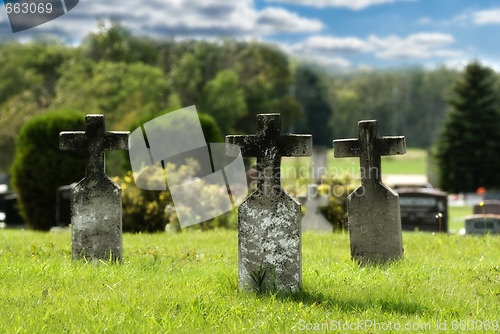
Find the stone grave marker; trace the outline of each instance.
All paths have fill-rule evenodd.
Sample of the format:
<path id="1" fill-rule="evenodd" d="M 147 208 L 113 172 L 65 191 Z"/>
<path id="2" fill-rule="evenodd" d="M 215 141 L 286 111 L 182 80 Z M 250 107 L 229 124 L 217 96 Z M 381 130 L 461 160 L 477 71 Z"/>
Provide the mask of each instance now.
<path id="1" fill-rule="evenodd" d="M 474 214 L 466 217 L 465 222 L 465 226 L 466 234 L 500 234 L 500 215 L 492 214 Z"/>
<path id="2" fill-rule="evenodd" d="M 465 205 L 469 205 L 473 206 L 485 200 L 485 194 L 479 194 L 475 192 L 468 192 L 470 193 L 465 193 L 464 196 Z"/>
<path id="3" fill-rule="evenodd" d="M 494 200 L 500 200 L 500 191 L 487 191 L 483 196 L 485 201 Z"/>
<path id="4" fill-rule="evenodd" d="M 483 205 L 479 204 L 474 205 L 473 210 L 473 214 L 499 214 L 500 216 L 500 200 L 487 200 L 483 202 Z"/>
<path id="5" fill-rule="evenodd" d="M 302 218 L 302 231 L 311 231 L 332 232 L 333 228 L 332 224 L 328 221 L 320 211 L 320 208 L 326 207 L 329 203 L 329 196 L 319 195 L 318 192 L 318 187 L 314 184 L 310 184 L 307 188 L 307 195 L 297 197 L 300 203 L 305 206 L 305 214 Z"/>
<path id="6" fill-rule="evenodd" d="M 26 224 L 20 215 L 18 209 L 18 197 L 16 193 L 10 193 L 3 196 L 4 204 L 5 220 L 5 224 L 10 228 L 27 228 Z"/>
<path id="7" fill-rule="evenodd" d="M 313 146 L 313 155 L 312 153 L 313 160 L 311 168 L 311 177 L 313 182 L 320 183 L 323 176 L 327 174 L 327 146 Z"/>
<path id="8" fill-rule="evenodd" d="M 9 194 L 8 189 L 9 178 L 7 174 L 5 173 L 0 173 L 0 228 L 4 228 L 6 227 L 6 223 L 4 222 L 6 217 L 5 212 L 5 206 L 4 201 L 5 203 L 4 197 L 8 195 Z"/>
<path id="9" fill-rule="evenodd" d="M 0 222 L 3 222 L 5 219 L 5 201 L 4 197 L 8 195 L 8 188 L 7 184 L 2 183 L 1 178 L 1 173 L 0 175 Z"/>
<path id="10" fill-rule="evenodd" d="M 257 119 L 257 135 L 238 135 L 226 136 L 226 143 L 238 145 L 244 157 L 257 157 L 258 182 L 256 191 L 251 194 L 238 208 L 238 260 L 239 288 L 245 290 L 268 290 L 293 291 L 301 288 L 302 276 L 301 233 L 301 206 L 295 199 L 282 189 L 280 176 L 281 156 L 296 157 L 311 156 L 312 137 L 308 135 L 301 135 L 281 134 L 280 114 L 258 114 Z M 228 145 L 228 155 L 234 155 L 239 152 L 232 152 Z"/>
<path id="11" fill-rule="evenodd" d="M 4 214 L 5 210 L 5 201 L 4 197 L 8 195 L 8 193 L 0 193 L 0 221 L 1 221 L 5 220 L 2 218 Z"/>
<path id="12" fill-rule="evenodd" d="M 71 219 L 72 241 L 72 255 L 73 259 L 87 258 L 93 261 L 104 260 L 122 261 L 122 203 L 121 188 L 105 174 L 105 161 L 104 154 L 105 150 L 127 150 L 129 132 L 113 131 L 105 132 L 104 115 L 87 115 L 85 132 L 80 131 L 60 133 L 60 150 L 82 150 L 86 151 L 85 172 L 85 177 L 71 189 Z"/>
<path id="13" fill-rule="evenodd" d="M 60 227 L 67 226 L 71 225 L 71 191 L 76 184 L 77 183 L 71 183 L 73 184 L 61 186 L 58 188 L 56 200 L 56 225 Z"/>
<path id="14" fill-rule="evenodd" d="M 378 129 L 376 120 L 362 121 L 358 123 L 359 135 L 357 139 L 333 140 L 334 156 L 338 158 L 349 157 L 360 157 L 361 185 L 347 198 L 347 209 L 351 254 L 352 258 L 362 263 L 383 263 L 390 260 L 395 260 L 403 257 L 403 249 L 399 199 L 398 194 L 384 184 L 381 179 L 381 156 L 387 155 L 404 154 L 406 150 L 404 136 L 378 137 Z"/>
<path id="15" fill-rule="evenodd" d="M 401 212 L 402 230 L 413 231 L 417 229 L 420 231 L 443 232 L 448 232 L 448 215 L 447 194 L 435 189 L 427 188 L 402 188 L 396 190 L 399 196 Z"/>

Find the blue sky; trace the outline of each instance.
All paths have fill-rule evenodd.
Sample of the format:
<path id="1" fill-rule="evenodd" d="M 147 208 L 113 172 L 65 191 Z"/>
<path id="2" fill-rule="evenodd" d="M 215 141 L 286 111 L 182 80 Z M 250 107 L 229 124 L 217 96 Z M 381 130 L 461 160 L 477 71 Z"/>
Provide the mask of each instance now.
<path id="1" fill-rule="evenodd" d="M 79 42 L 83 36 L 96 29 L 97 19 L 118 18 L 127 26 L 140 33 L 179 38 L 212 38 L 229 36 L 241 39 L 255 39 L 275 43 L 295 57 L 334 68 L 351 69 L 370 67 L 390 67 L 404 65 L 419 65 L 430 67 L 440 65 L 459 66 L 474 58 L 500 71 L 500 0 L 471 1 L 467 0 L 142 0 L 82 0 L 75 8 L 63 16 L 43 25 L 15 34 L 11 32 L 6 11 L 0 10 L 0 38 L 16 38 L 22 41 L 30 39 L 33 35 L 52 34 L 66 41 Z"/>

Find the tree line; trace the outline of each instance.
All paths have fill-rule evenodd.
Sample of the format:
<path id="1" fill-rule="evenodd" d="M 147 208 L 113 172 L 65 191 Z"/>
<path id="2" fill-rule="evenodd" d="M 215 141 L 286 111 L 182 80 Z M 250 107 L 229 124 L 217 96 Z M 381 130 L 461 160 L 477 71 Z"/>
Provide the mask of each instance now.
<path id="1" fill-rule="evenodd" d="M 195 104 L 199 112 L 211 115 L 217 123 L 223 135 L 231 133 L 254 133 L 256 113 L 281 112 L 283 132 L 312 133 L 316 145 L 330 145 L 333 139 L 357 136 L 357 121 L 363 119 L 378 119 L 382 135 L 406 135 L 408 147 L 430 147 L 438 135 L 447 111 L 446 95 L 461 72 L 443 66 L 433 69 L 417 67 L 385 70 L 362 70 L 346 73 L 334 72 L 308 65 L 288 56 L 275 45 L 254 41 L 241 41 L 222 39 L 216 41 L 157 39 L 135 35 L 117 22 L 108 25 L 101 23 L 97 32 L 89 35 L 76 47 L 52 40 L 39 40 L 28 43 L 4 42 L 0 47 L 0 171 L 8 171 L 15 149 L 15 138 L 20 128 L 30 117 L 51 110 L 73 110 L 83 113 L 100 113 L 106 115 L 107 128 L 111 130 L 127 130 L 140 119 L 151 118 L 163 112 Z"/>

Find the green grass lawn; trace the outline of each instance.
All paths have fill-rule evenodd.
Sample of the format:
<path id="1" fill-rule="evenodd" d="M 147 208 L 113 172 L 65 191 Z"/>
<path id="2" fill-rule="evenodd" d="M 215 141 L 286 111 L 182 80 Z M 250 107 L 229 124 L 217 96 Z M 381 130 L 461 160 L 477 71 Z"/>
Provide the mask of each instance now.
<path id="1" fill-rule="evenodd" d="M 473 207 L 471 206 L 449 206 L 448 209 L 449 219 L 448 224 L 448 228 L 454 230 L 458 233 L 459 230 L 465 227 L 465 217 L 469 215 L 472 215 L 473 211 Z"/>
<path id="2" fill-rule="evenodd" d="M 425 175 L 427 172 L 427 152 L 422 149 L 408 148 L 406 155 L 390 156 L 386 156 L 382 157 L 382 172 L 385 174 L 420 174 Z M 328 173 L 334 176 L 343 175 L 346 173 L 353 175 L 358 175 L 360 169 L 359 162 L 359 158 L 334 158 L 333 149 L 328 151 L 327 155 L 328 167 Z M 283 178 L 295 178 L 299 173 L 300 168 L 302 168 L 302 175 L 308 172 L 311 164 L 311 157 L 304 158 L 282 158 Z"/>
<path id="3" fill-rule="evenodd" d="M 219 332 L 224 333 L 255 332 L 260 333 L 287 333 L 317 326 L 347 324 L 352 326 L 363 325 L 350 333 L 406 332 L 403 327 L 408 324 L 414 333 L 437 333 L 436 326 L 446 321 L 446 332 L 482 332 L 465 329 L 488 324 L 491 330 L 500 320 L 500 236 L 467 236 L 421 233 L 404 233 L 405 260 L 380 267 L 360 267 L 349 259 L 349 242 L 347 234 L 303 234 L 303 291 L 292 295 L 259 295 L 237 292 L 237 233 L 233 231 L 188 232 L 179 234 L 124 235 L 124 263 L 120 265 L 95 265 L 71 261 L 69 233 L 46 233 L 0 229 L 0 333 L 167 333 Z M 384 330 L 390 323 L 393 329 L 399 324 L 400 331 Z M 463 330 L 453 330 L 461 322 Z"/>
<path id="4" fill-rule="evenodd" d="M 427 170 L 427 154 L 425 150 L 421 149 L 416 149 L 408 148 L 406 155 L 390 156 L 386 156 L 382 157 L 382 172 L 385 174 L 426 174 Z M 352 174 L 359 174 L 359 158 L 343 158 L 341 159 L 333 157 L 333 151 L 328 153 L 328 168 L 335 170 L 342 174 L 343 171 L 347 171 Z"/>

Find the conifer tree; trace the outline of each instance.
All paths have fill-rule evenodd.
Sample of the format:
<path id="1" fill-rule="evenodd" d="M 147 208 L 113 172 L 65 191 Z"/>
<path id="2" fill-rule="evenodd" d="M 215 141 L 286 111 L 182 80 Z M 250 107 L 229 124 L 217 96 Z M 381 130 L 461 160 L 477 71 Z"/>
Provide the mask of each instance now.
<path id="1" fill-rule="evenodd" d="M 439 171 L 440 187 L 445 191 L 454 193 L 474 191 L 481 187 L 491 190 L 500 188 L 500 114 L 499 93 L 495 72 L 475 61 L 466 66 L 462 76 L 454 84 L 450 95 L 447 100 L 449 109 L 439 137 L 436 144 L 436 161 Z"/>

